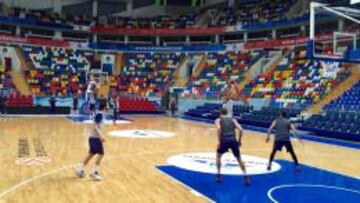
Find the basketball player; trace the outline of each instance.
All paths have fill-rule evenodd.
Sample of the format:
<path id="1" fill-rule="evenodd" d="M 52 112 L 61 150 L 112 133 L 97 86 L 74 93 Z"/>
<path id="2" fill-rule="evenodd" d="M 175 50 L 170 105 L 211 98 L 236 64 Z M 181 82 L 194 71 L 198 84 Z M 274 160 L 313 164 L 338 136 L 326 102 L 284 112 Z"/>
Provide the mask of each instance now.
<path id="1" fill-rule="evenodd" d="M 117 118 L 118 120 L 118 115 L 120 112 L 120 97 L 117 93 L 117 95 L 114 101 L 114 106 L 113 115 L 114 117 L 113 124 L 116 124 Z"/>
<path id="2" fill-rule="evenodd" d="M 78 109 L 79 99 L 79 93 L 75 92 L 73 94 L 73 110 L 75 113 Z"/>
<path id="3" fill-rule="evenodd" d="M 103 122 L 105 118 L 105 114 L 107 107 L 106 105 L 102 104 L 100 107 L 100 112 L 96 114 L 94 121 L 94 124 L 90 134 L 89 141 L 89 153 L 85 159 L 84 160 L 76 174 L 79 178 L 83 178 L 85 175 L 84 168 L 95 155 L 98 155 L 92 172 L 90 176 L 95 180 L 99 181 L 103 180 L 102 179 L 98 172 L 98 168 L 104 155 L 104 151 L 103 144 L 105 141 L 104 136 L 101 129 L 102 127 Z"/>
<path id="4" fill-rule="evenodd" d="M 6 97 L 5 93 L 0 92 L 0 111 L 1 117 L 4 116 L 5 118 L 6 114 L 6 109 L 7 95 Z"/>
<path id="5" fill-rule="evenodd" d="M 297 157 L 293 149 L 293 147 L 290 140 L 290 130 L 291 130 L 297 135 L 299 140 L 302 142 L 300 138 L 300 134 L 293 125 L 294 124 L 291 124 L 290 120 L 286 118 L 286 112 L 283 110 L 281 110 L 277 119 L 273 121 L 268 131 L 266 142 L 267 144 L 270 140 L 270 136 L 272 132 L 272 131 L 275 127 L 275 139 L 272 151 L 270 155 L 269 161 L 267 169 L 271 171 L 271 165 L 277 151 L 281 151 L 284 145 L 287 151 L 291 156 L 296 166 L 296 169 L 299 173 L 300 169 Z"/>
<path id="6" fill-rule="evenodd" d="M 89 94 L 89 107 L 90 115 L 92 118 L 95 114 L 96 106 L 96 98 L 95 91 L 93 91 L 93 92 Z"/>
<path id="7" fill-rule="evenodd" d="M 250 179 L 247 174 L 244 162 L 242 161 L 239 149 L 241 146 L 242 133 L 243 129 L 237 121 L 231 117 L 228 116 L 228 111 L 224 108 L 220 108 L 220 117 L 215 122 L 217 130 L 218 145 L 217 150 L 216 160 L 217 170 L 216 182 L 221 182 L 221 158 L 224 153 L 231 149 L 233 154 L 238 162 L 242 171 L 243 171 L 245 180 L 245 185 L 250 185 Z M 236 128 L 238 131 L 238 140 L 236 137 Z"/>
<path id="8" fill-rule="evenodd" d="M 222 106 L 224 108 L 227 110 L 227 116 L 231 118 L 233 117 L 233 109 L 234 103 L 232 99 L 228 97 L 227 97 L 224 102 Z"/>
<path id="9" fill-rule="evenodd" d="M 50 108 L 50 112 L 51 114 L 55 114 L 56 110 L 56 101 L 55 94 L 53 94 L 51 98 L 49 100 Z"/>
<path id="10" fill-rule="evenodd" d="M 176 109 L 176 101 L 174 96 L 171 96 L 169 103 L 169 108 L 171 112 L 171 116 L 174 117 L 175 117 Z"/>

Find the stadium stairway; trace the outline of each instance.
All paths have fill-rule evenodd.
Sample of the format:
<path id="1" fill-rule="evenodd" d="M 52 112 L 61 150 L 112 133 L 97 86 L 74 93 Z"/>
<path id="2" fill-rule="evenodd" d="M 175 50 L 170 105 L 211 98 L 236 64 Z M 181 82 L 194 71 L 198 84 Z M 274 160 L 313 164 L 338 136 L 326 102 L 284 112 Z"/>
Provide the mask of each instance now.
<path id="1" fill-rule="evenodd" d="M 360 65 L 355 65 L 351 67 L 350 66 L 351 76 L 344 81 L 335 89 L 316 104 L 311 107 L 304 112 L 306 114 L 317 114 L 321 112 L 324 106 L 330 103 L 331 101 L 336 99 L 342 95 L 358 82 L 360 78 L 360 70 L 359 72 Z"/>
<path id="2" fill-rule="evenodd" d="M 16 71 L 12 71 L 11 74 L 11 75 L 13 79 L 14 84 L 16 88 L 22 95 L 27 95 L 25 96 L 31 95 L 31 92 L 28 84 L 27 83 L 23 73 L 21 72 Z"/>
<path id="3" fill-rule="evenodd" d="M 119 75 L 121 73 L 121 69 L 123 66 L 123 55 L 122 53 L 118 53 L 115 58 L 115 69 L 113 73 L 113 75 Z"/>
<path id="4" fill-rule="evenodd" d="M 245 87 L 248 84 L 252 81 L 260 74 L 267 74 L 275 70 L 285 57 L 286 57 L 291 53 L 291 49 L 287 49 L 282 53 L 277 54 L 273 59 L 269 61 L 264 65 L 261 64 L 262 62 L 262 60 L 261 59 L 251 67 L 245 74 L 245 79 L 239 85 L 239 90 L 242 91 Z M 263 65 L 264 72 L 252 72 L 260 69 L 260 67 L 255 67 L 260 65 L 258 64 L 259 62 L 262 67 Z"/>
<path id="5" fill-rule="evenodd" d="M 302 15 L 304 11 L 304 7 L 306 7 L 306 5 L 309 5 L 310 1 L 308 4 L 306 4 L 304 3 L 308 1 L 307 0 L 303 1 L 305 0 L 297 0 L 292 6 L 289 10 L 288 12 L 285 16 L 297 17 L 298 16 Z"/>
<path id="6" fill-rule="evenodd" d="M 188 56 L 184 55 L 182 55 L 178 66 L 174 74 L 175 84 L 176 87 L 185 87 L 189 79 L 188 77 L 182 75 L 183 69 L 185 69 L 187 68 L 188 60 L 189 60 Z"/>
<path id="7" fill-rule="evenodd" d="M 31 91 L 24 74 L 24 71 L 29 70 L 28 64 L 25 59 L 20 48 L 15 48 L 15 51 L 16 55 L 20 62 L 20 70 L 15 71 L 11 71 L 11 75 L 13 79 L 14 84 L 17 90 L 23 95 L 31 95 Z"/>
<path id="8" fill-rule="evenodd" d="M 253 80 L 260 74 L 263 74 L 260 72 L 254 72 L 254 70 L 259 69 L 259 64 L 257 63 L 262 63 L 262 60 L 260 59 L 256 59 L 257 62 L 250 67 L 244 74 L 244 80 L 239 83 L 238 86 L 239 90 L 242 91 L 246 85 L 250 83 Z M 265 73 L 269 72 L 276 68 L 278 65 L 289 52 L 289 51 L 284 54 L 285 55 L 279 54 L 278 54 L 274 60 L 270 60 L 267 64 L 264 65 L 264 67 L 268 67 L 267 69 L 265 68 Z M 263 56 L 262 58 L 264 58 Z"/>
<path id="9" fill-rule="evenodd" d="M 197 21 L 194 26 L 196 28 L 200 28 L 206 26 L 208 18 L 208 16 L 207 12 L 203 12 L 203 14 L 202 14 L 198 17 Z"/>
<path id="10" fill-rule="evenodd" d="M 205 68 L 208 57 L 208 55 L 206 54 L 204 54 L 202 55 L 200 60 L 201 60 L 197 67 L 194 68 L 195 70 L 192 76 L 194 77 L 198 77 L 203 70 Z"/>
<path id="11" fill-rule="evenodd" d="M 20 62 L 20 67 L 22 72 L 29 70 L 30 70 L 29 65 L 23 54 L 23 51 L 18 47 L 16 48 L 15 49 L 16 55 Z"/>

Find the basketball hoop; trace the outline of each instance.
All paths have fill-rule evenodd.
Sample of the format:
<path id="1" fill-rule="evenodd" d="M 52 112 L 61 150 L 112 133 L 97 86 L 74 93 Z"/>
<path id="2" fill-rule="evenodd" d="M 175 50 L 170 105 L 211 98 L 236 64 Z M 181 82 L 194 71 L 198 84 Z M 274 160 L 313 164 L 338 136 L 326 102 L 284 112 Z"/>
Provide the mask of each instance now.
<path id="1" fill-rule="evenodd" d="M 333 6 L 315 2 L 310 2 L 310 28 L 308 48 L 308 55 L 310 58 L 323 60 L 328 59 L 335 61 L 360 63 L 360 52 L 358 42 L 360 34 L 360 10 L 342 6 Z M 328 32 L 324 32 L 327 28 L 331 28 L 332 31 Z"/>

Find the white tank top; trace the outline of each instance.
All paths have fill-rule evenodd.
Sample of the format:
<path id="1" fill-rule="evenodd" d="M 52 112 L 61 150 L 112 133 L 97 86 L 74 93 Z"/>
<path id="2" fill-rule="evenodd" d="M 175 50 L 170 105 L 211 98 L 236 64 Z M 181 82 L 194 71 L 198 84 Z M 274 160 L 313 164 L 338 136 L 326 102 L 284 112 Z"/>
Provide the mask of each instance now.
<path id="1" fill-rule="evenodd" d="M 95 129 L 92 128 L 91 131 L 90 136 L 88 137 L 93 138 L 100 138 L 100 137 Z M 102 131 L 103 127 L 104 114 L 103 113 L 99 113 L 96 115 L 102 114 L 103 117 L 101 121 L 98 125 L 99 130 Z"/>

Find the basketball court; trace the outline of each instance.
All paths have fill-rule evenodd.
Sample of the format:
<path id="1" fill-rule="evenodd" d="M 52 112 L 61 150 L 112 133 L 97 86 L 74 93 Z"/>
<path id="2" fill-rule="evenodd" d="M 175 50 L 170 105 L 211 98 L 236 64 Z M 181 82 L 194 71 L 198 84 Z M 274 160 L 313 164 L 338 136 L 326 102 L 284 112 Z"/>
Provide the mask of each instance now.
<path id="1" fill-rule="evenodd" d="M 304 146 L 295 140 L 293 143 L 303 169 L 300 174 L 296 173 L 287 153 L 283 152 L 278 155 L 272 171 L 266 171 L 266 164 L 272 145 L 265 143 L 264 132 L 246 130 L 244 136 L 241 150 L 252 178 L 251 187 L 244 186 L 240 170 L 234 163 L 231 155 L 224 157 L 224 180 L 221 184 L 214 182 L 216 137 L 214 125 L 210 124 L 162 116 L 152 117 L 133 116 L 125 118 L 129 121 L 115 125 L 105 125 L 106 138 L 105 147 L 105 158 L 100 170 L 104 180 L 96 183 L 88 176 L 92 168 L 86 168 L 87 176 L 79 181 L 74 172 L 87 150 L 87 136 L 91 125 L 81 122 L 75 122 L 65 117 L 31 118 L 22 117 L 1 119 L 0 123 L 8 128 L 1 128 L 1 147 L 0 169 L 2 176 L 0 183 L 0 200 L 6 202 L 203 202 L 231 202 L 238 198 L 246 202 L 284 202 L 290 198 L 292 202 L 303 202 L 320 199 L 339 201 L 344 198 L 349 202 L 358 202 L 360 195 L 360 163 L 357 158 L 360 156 L 359 145 L 348 147 L 304 140 Z"/>

